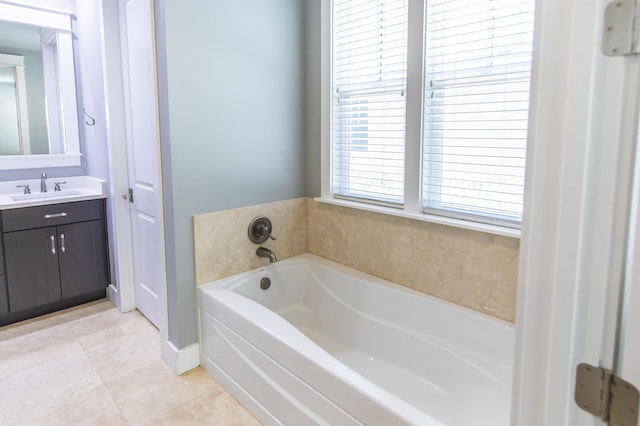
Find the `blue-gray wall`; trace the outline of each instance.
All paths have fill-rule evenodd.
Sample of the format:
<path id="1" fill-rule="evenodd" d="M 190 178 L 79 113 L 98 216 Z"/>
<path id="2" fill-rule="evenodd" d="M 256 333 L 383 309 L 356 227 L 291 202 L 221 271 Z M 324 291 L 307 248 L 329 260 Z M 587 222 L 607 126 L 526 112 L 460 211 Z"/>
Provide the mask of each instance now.
<path id="1" fill-rule="evenodd" d="M 305 105 L 304 0 L 156 0 L 156 11 L 160 90 L 161 134 L 163 157 L 168 276 L 169 338 L 180 349 L 197 341 L 192 215 L 299 197 L 306 195 L 305 156 Z"/>
<path id="2" fill-rule="evenodd" d="M 109 176 L 106 112 L 103 68 L 101 22 L 101 14 L 99 0 L 78 0 L 75 11 L 77 19 L 74 24 L 74 31 L 79 35 L 74 44 L 75 54 L 78 106 L 79 126 L 83 163 L 86 168 L 86 174 L 98 178 L 108 180 Z M 87 124 L 88 118 L 83 115 L 82 108 L 95 119 L 95 123 L 92 127 Z"/>
<path id="3" fill-rule="evenodd" d="M 317 0 L 304 0 L 304 73 L 304 92 L 305 96 L 304 109 L 305 161 L 306 195 L 310 197 L 319 197 L 321 192 L 321 85 L 321 2 Z"/>

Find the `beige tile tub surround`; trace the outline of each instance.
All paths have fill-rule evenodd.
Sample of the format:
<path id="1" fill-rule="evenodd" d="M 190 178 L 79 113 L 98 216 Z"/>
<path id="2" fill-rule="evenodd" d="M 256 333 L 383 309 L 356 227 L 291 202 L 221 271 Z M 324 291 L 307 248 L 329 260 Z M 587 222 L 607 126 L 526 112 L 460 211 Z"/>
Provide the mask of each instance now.
<path id="1" fill-rule="evenodd" d="M 214 280 L 256 268 L 268 262 L 267 259 L 257 257 L 255 251 L 260 246 L 267 247 L 275 252 L 279 261 L 306 252 L 307 246 L 306 230 L 307 226 L 306 214 L 307 198 L 289 200 L 199 215 L 194 216 L 194 242 L 196 281 L 198 285 Z M 252 219 L 260 215 L 269 217 L 272 223 L 272 234 L 276 237 L 275 241 L 270 240 L 260 245 L 253 244 L 248 238 L 248 227 Z"/>
<path id="2" fill-rule="evenodd" d="M 519 240 L 512 238 L 478 232 L 316 202 L 309 198 L 307 208 L 308 229 L 307 234 L 307 248 L 309 252 L 419 291 L 513 322 L 515 317 L 519 249 Z"/>
<path id="3" fill-rule="evenodd" d="M 255 216 L 264 215 L 271 218 L 276 241 L 267 241 L 264 246 L 274 250 L 280 260 L 308 252 L 434 296 L 513 322 L 515 318 L 516 295 L 519 249 L 519 240 L 511 238 L 316 202 L 309 197 L 194 216 L 196 281 L 197 285 L 259 267 L 268 261 L 255 255 L 256 245 L 250 242 L 247 236 L 248 225 Z"/>

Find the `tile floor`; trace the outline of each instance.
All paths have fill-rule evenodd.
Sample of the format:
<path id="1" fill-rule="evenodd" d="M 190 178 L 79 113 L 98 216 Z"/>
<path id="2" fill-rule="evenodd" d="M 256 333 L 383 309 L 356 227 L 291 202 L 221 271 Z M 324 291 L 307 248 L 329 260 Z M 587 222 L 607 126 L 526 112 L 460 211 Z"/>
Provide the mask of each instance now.
<path id="1" fill-rule="evenodd" d="M 0 328 L 0 425 L 185 425 L 259 425 L 258 421 L 200 367 L 177 377 L 159 356 L 159 332 L 137 311 L 121 314 L 106 299 L 38 318 Z"/>

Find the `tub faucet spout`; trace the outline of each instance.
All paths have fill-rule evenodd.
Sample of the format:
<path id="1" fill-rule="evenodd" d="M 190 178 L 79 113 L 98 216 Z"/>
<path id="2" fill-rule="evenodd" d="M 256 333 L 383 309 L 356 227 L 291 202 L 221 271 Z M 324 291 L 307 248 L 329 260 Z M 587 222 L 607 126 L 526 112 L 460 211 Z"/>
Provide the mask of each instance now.
<path id="1" fill-rule="evenodd" d="M 275 253 L 271 250 L 267 248 L 263 247 L 259 247 L 256 251 L 256 255 L 260 257 L 265 257 L 270 259 L 268 260 L 272 263 L 276 262 L 277 260 Z"/>

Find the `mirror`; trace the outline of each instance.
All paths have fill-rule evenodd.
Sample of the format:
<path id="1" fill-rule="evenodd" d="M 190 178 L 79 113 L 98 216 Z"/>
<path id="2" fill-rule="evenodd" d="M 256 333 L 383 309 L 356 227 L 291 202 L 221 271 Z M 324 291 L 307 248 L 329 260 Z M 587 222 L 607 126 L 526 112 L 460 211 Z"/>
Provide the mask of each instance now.
<path id="1" fill-rule="evenodd" d="M 30 153 L 28 117 L 26 106 L 26 98 L 24 64 L 24 56 L 0 53 L 0 155 L 17 155 Z M 4 50 L 0 46 L 0 52 Z"/>
<path id="2" fill-rule="evenodd" d="M 73 48 L 73 35 L 71 30 L 72 14 L 33 8 L 0 1 L 0 169 L 32 168 L 80 165 L 78 116 Z"/>

